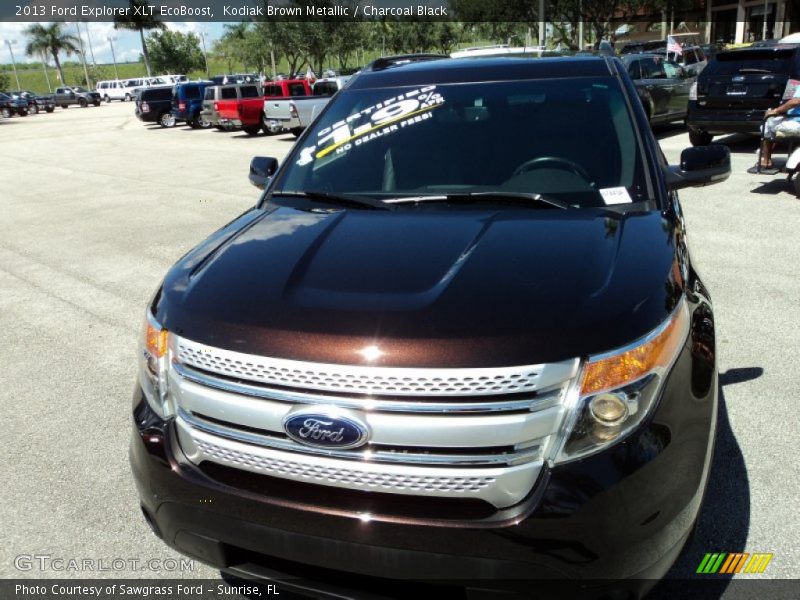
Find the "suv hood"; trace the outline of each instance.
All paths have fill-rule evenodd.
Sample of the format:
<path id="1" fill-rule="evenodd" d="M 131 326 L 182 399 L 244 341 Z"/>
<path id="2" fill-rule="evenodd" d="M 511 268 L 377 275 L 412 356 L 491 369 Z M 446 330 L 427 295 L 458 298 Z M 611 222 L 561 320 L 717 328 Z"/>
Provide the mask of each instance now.
<path id="1" fill-rule="evenodd" d="M 156 317 L 167 329 L 195 341 L 237 351 L 291 359 L 350 364 L 363 362 L 358 350 L 375 345 L 384 353 L 376 363 L 389 366 L 482 367 L 548 362 L 605 351 L 628 343 L 648 333 L 667 317 L 682 292 L 683 282 L 676 260 L 674 226 L 658 212 L 619 215 L 597 210 L 415 210 L 392 212 L 361 210 L 304 210 L 271 206 L 265 210 L 252 209 L 194 249 L 172 268 L 153 304 Z"/>

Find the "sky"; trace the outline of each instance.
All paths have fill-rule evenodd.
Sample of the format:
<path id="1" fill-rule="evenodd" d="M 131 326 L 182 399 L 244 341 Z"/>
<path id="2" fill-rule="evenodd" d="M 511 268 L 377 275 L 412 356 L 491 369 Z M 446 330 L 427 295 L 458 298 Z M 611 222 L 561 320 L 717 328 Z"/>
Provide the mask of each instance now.
<path id="1" fill-rule="evenodd" d="M 139 33 L 123 30 L 114 30 L 113 23 L 103 22 L 80 23 L 80 28 L 83 39 L 88 63 L 92 58 L 86 31 L 87 24 L 96 63 L 101 64 L 112 64 L 111 44 L 106 38 L 115 36 L 114 49 L 118 63 L 137 60 L 141 52 L 141 44 Z M 33 23 L 20 23 L 0 22 L 0 63 L 11 63 L 11 56 L 5 40 L 11 41 L 16 40 L 16 44 L 12 45 L 14 56 L 18 65 L 30 60 L 36 60 L 25 55 L 26 35 L 22 32 Z M 223 23 L 215 22 L 166 22 L 166 27 L 183 32 L 205 33 L 206 47 L 210 51 L 214 41 L 223 34 Z M 73 35 L 77 35 L 77 23 L 67 22 L 66 31 Z M 79 56 L 72 56 L 68 60 L 80 61 Z M 62 56 L 62 61 L 66 58 Z"/>

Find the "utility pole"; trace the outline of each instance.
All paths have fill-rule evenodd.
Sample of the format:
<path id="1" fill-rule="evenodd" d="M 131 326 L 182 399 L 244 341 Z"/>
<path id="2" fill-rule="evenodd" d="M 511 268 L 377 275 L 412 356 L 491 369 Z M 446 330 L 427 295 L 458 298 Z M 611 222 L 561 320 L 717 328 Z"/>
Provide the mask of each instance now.
<path id="1" fill-rule="evenodd" d="M 78 38 L 80 46 L 80 52 L 85 76 L 86 84 L 87 88 L 91 89 L 91 82 L 89 78 L 87 65 L 86 64 L 85 51 L 83 42 L 82 33 L 80 27 L 80 22 L 76 22 L 78 33 Z"/>
<path id="2" fill-rule="evenodd" d="M 89 46 L 92 59 L 92 63 L 95 68 L 97 67 L 95 56 L 93 52 L 93 47 L 92 43 L 89 29 L 88 24 L 88 22 L 84 22 L 84 24 L 86 31 Z"/>
<path id="3" fill-rule="evenodd" d="M 272 77 L 273 81 L 275 79 L 277 75 L 276 70 L 274 50 L 273 44 L 270 40 L 270 56 L 272 73 Z"/>
<path id="4" fill-rule="evenodd" d="M 762 36 L 761 40 L 767 40 L 767 24 L 768 16 L 769 0 L 765 0 L 764 7 L 763 21 Z"/>
<path id="5" fill-rule="evenodd" d="M 205 34 L 206 34 L 205 30 L 200 30 L 199 34 L 200 34 L 202 45 L 206 74 L 207 78 L 210 78 L 210 75 L 207 54 L 205 40 Z"/>
<path id="6" fill-rule="evenodd" d="M 17 90 L 21 90 L 20 82 L 19 81 L 16 67 L 15 58 L 13 52 L 12 45 L 15 45 L 17 43 L 16 40 L 5 40 L 6 45 L 8 46 L 12 61 L 13 69 L 16 82 L 17 86 Z"/>
<path id="7" fill-rule="evenodd" d="M 114 42 L 118 38 L 110 36 L 106 38 L 108 42 L 109 41 L 111 48 L 113 64 L 114 64 L 115 79 L 119 80 L 114 48 Z"/>
<path id="8" fill-rule="evenodd" d="M 581 16 L 581 20 L 579 22 L 579 39 L 578 50 L 583 52 L 584 48 L 584 33 L 583 10 L 583 1 L 581 0 L 579 3 L 579 12 Z"/>

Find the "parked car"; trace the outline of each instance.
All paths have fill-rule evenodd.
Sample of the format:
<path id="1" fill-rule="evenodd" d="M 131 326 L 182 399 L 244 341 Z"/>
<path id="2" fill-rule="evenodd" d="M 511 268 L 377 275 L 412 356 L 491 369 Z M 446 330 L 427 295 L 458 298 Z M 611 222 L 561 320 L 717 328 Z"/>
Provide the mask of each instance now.
<path id="1" fill-rule="evenodd" d="M 695 145 L 710 144 L 714 136 L 735 133 L 759 134 L 765 111 L 775 107 L 791 97 L 790 93 L 800 80 L 800 45 L 779 44 L 771 47 L 738 49 L 718 53 L 698 78 L 690 97 L 687 123 L 691 142 Z"/>
<path id="2" fill-rule="evenodd" d="M 135 101 L 135 114 L 142 122 L 157 122 L 163 127 L 170 128 L 176 126 L 176 120 L 175 116 L 172 112 L 172 101 L 173 99 L 172 86 L 162 86 L 141 88 L 137 94 Z"/>
<path id="3" fill-rule="evenodd" d="M 653 53 L 661 55 L 683 67 L 693 75 L 699 75 L 706 66 L 708 62 L 703 50 L 700 46 L 687 46 L 682 47 L 682 52 L 679 54 L 675 52 L 669 52 L 665 49 L 653 51 Z"/>
<path id="4" fill-rule="evenodd" d="M 193 128 L 206 128 L 211 127 L 211 123 L 205 120 L 202 115 L 202 106 L 205 89 L 213 84 L 209 81 L 196 81 L 176 84 L 173 88 L 172 103 L 172 113 L 176 120 L 185 122 Z"/>
<path id="5" fill-rule="evenodd" d="M 284 579 L 310 597 L 358 598 L 370 582 L 381 597 L 397 589 L 392 579 L 464 582 L 482 599 L 513 585 L 514 596 L 542 597 L 539 584 L 546 579 L 547 597 L 639 598 L 671 567 L 694 528 L 708 479 L 717 420 L 718 396 L 713 306 L 687 247 L 678 189 L 725 180 L 731 169 L 726 146 L 684 149 L 680 165 L 667 166 L 624 65 L 616 58 L 563 58 L 376 61 L 336 95 L 283 161 L 257 156 L 250 165 L 250 180 L 265 190 L 258 203 L 189 252 L 170 270 L 147 308 L 133 405 L 131 462 L 144 516 L 155 535 L 177 550 L 235 575 Z"/>
<path id="6" fill-rule="evenodd" d="M 16 98 L 9 94 L 0 92 L 0 112 L 4 118 L 9 118 L 14 115 L 23 116 L 28 116 L 28 101 L 21 98 Z"/>
<path id="7" fill-rule="evenodd" d="M 257 84 L 234 84 L 220 86 L 220 98 L 214 102 L 214 109 L 219 115 L 218 124 L 228 129 L 241 129 L 251 135 L 257 134 L 262 129 L 262 122 L 261 117 L 264 104 L 263 89 Z"/>
<path id="8" fill-rule="evenodd" d="M 686 119 L 690 90 L 696 79 L 689 71 L 673 61 L 666 60 L 661 54 L 627 54 L 621 58 L 634 83 L 649 119 L 652 124 L 663 123 Z"/>
<path id="9" fill-rule="evenodd" d="M 264 107 L 265 123 L 274 123 L 272 130 L 279 130 L 287 129 L 297 138 L 327 104 L 333 95 L 344 86 L 350 77 L 344 76 L 340 77 L 320 79 L 314 82 L 310 96 L 298 96 L 283 100 L 269 98 Z"/>
<path id="10" fill-rule="evenodd" d="M 298 135 L 303 131 L 296 114 L 292 112 L 292 107 L 289 101 L 295 99 L 306 98 L 312 95 L 312 86 L 308 79 L 285 79 L 278 81 L 274 81 L 265 85 L 265 98 L 262 121 L 265 133 L 278 133 L 286 129 L 294 129 L 291 133 Z"/>
<path id="11" fill-rule="evenodd" d="M 53 112 L 55 108 L 54 98 L 52 94 L 38 94 L 28 91 L 19 91 L 17 92 L 12 92 L 12 96 L 22 98 L 28 102 L 28 110 L 29 114 L 37 114 L 40 112 L 45 111 L 49 113 Z"/>
<path id="12" fill-rule="evenodd" d="M 134 97 L 134 88 L 143 86 L 143 79 L 136 80 L 119 80 L 101 81 L 96 84 L 96 91 L 101 94 L 102 99 L 108 103 L 112 100 L 129 101 Z"/>
<path id="13" fill-rule="evenodd" d="M 72 105 L 78 105 L 83 108 L 91 104 L 95 106 L 100 106 L 102 98 L 98 92 L 94 91 L 90 91 L 85 88 L 79 86 L 73 87 L 65 86 L 56 88 L 54 96 L 55 103 L 65 109 Z"/>
<path id="14" fill-rule="evenodd" d="M 200 118 L 205 122 L 209 123 L 213 127 L 220 129 L 224 129 L 219 120 L 219 114 L 215 107 L 218 106 L 218 103 L 221 98 L 221 93 L 222 85 L 211 85 L 205 88 L 201 108 Z"/>

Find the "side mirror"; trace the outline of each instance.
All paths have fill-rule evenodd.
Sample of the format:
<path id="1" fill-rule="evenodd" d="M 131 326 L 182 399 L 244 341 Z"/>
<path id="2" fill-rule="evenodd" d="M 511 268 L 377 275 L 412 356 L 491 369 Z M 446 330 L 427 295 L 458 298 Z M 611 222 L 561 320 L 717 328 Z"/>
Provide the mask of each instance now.
<path id="1" fill-rule="evenodd" d="M 258 188 L 263 190 L 266 186 L 278 168 L 278 159 L 271 157 L 253 157 L 250 164 L 249 179 L 251 183 Z"/>
<path id="2" fill-rule="evenodd" d="M 685 77 L 693 77 L 698 75 L 696 74 L 698 74 L 696 69 L 692 67 L 687 67 L 684 69 Z"/>
<path id="3" fill-rule="evenodd" d="M 720 144 L 710 144 L 712 145 L 687 148 L 682 151 L 680 165 L 670 165 L 665 170 L 665 177 L 667 189 L 674 190 L 690 187 L 697 187 L 725 181 L 729 176 L 731 171 L 730 154 L 728 147 Z"/>

